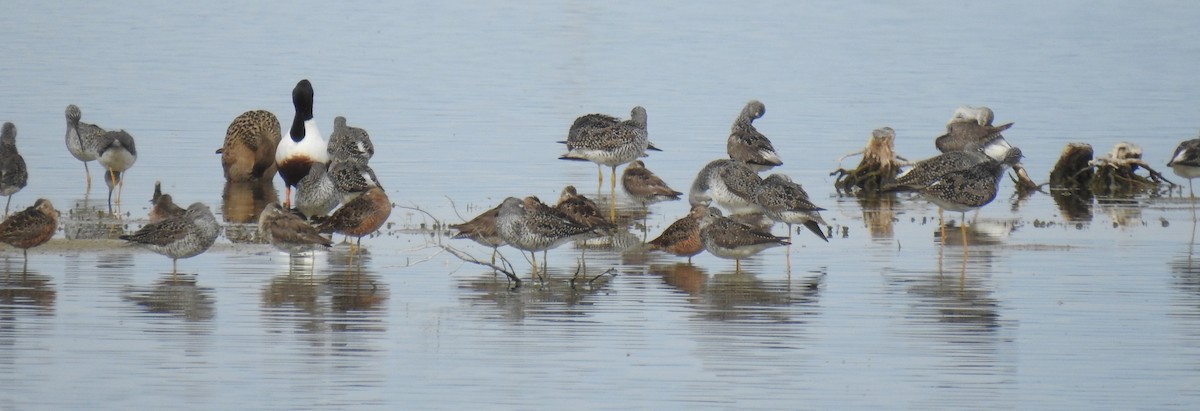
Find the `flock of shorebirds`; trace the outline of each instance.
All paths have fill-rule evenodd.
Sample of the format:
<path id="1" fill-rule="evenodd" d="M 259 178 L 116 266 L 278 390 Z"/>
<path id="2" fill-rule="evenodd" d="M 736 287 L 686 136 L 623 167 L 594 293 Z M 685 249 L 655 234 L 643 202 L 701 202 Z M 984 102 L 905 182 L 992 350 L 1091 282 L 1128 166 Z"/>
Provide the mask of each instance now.
<path id="1" fill-rule="evenodd" d="M 264 110 L 247 111 L 235 118 L 228 128 L 223 146 L 218 151 L 227 182 L 272 184 L 277 173 L 286 185 L 284 204 L 268 204 L 257 217 L 260 238 L 293 255 L 333 245 L 324 234 L 339 233 L 359 239 L 376 231 L 386 222 L 393 207 L 369 163 L 375 149 L 366 130 L 347 125 L 345 117 L 337 117 L 328 140 L 321 134 L 313 117 L 313 89 L 309 80 L 301 80 L 292 91 L 295 118 L 284 134 L 276 115 Z M 651 241 L 642 240 L 650 248 L 689 258 L 704 251 L 737 262 L 771 247 L 791 245 L 792 225 L 802 225 L 826 242 L 828 226 L 802 186 L 781 172 L 762 177 L 758 174 L 784 164 L 770 141 L 752 123 L 765 114 L 765 104 L 750 100 L 734 120 L 726 145 L 728 157 L 711 161 L 698 172 L 687 194 L 692 209 Z M 630 198 L 643 206 L 643 216 L 651 204 L 681 199 L 684 194 L 671 188 L 642 162 L 648 151 L 662 151 L 648 139 L 646 109 L 634 106 L 628 120 L 602 114 L 582 115 L 570 126 L 562 159 L 597 163 L 599 183 L 604 183 L 603 165 L 612 169 L 608 212 L 568 185 L 553 207 L 534 197 L 511 197 L 469 221 L 450 227 L 458 231 L 454 238 L 468 238 L 493 249 L 492 266 L 499 246 L 507 245 L 529 253 L 535 277 L 538 270 L 536 254 L 573 241 L 614 235 L 616 227 L 616 167 L 626 164 L 620 183 Z M 945 133 L 934 141 L 941 155 L 903 164 L 910 167 L 882 188 L 886 191 L 914 191 L 941 209 L 964 213 L 986 206 L 996 197 L 1003 174 L 1022 159 L 1022 152 L 1001 135 L 1012 123 L 993 126 L 994 113 L 987 107 L 958 107 L 947 124 Z M 171 258 L 174 271 L 178 260 L 201 254 L 211 247 L 222 228 L 207 205 L 197 202 L 182 209 L 156 185 L 149 223 L 121 238 Z M 119 205 L 124 174 L 137 160 L 134 137 L 122 130 L 110 131 L 82 121 L 82 111 L 74 104 L 67 106 L 65 143 L 71 155 L 84 163 L 87 186 L 92 186 L 88 162 L 95 160 L 103 166 L 111 213 L 114 191 Z M 8 215 L 0 225 L 0 241 L 27 250 L 47 242 L 58 229 L 58 213 L 48 199 L 41 198 L 30 208 Z M 27 166 L 16 148 L 16 127 L 5 122 L 0 137 L 0 195 L 11 196 L 27 185 Z M 1168 164 L 1176 173 L 1190 180 L 1200 175 L 1200 138 L 1181 143 Z M 776 236 L 769 231 L 774 222 L 786 223 L 788 236 Z M 877 139 L 894 138 L 894 130 L 876 129 Z"/>

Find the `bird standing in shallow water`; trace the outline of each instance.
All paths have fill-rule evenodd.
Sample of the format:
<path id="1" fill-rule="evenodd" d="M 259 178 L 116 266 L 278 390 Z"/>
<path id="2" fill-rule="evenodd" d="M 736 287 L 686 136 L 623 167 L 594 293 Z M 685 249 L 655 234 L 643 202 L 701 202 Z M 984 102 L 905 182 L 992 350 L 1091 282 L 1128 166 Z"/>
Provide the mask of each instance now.
<path id="1" fill-rule="evenodd" d="M 610 209 L 609 221 L 615 221 L 615 191 L 616 179 L 615 170 L 617 166 L 633 161 L 644 155 L 649 146 L 647 127 L 647 112 L 642 106 L 632 108 L 630 119 L 610 125 L 597 127 L 575 127 L 581 122 L 594 125 L 601 125 L 606 122 L 577 119 L 568 136 L 567 143 L 568 152 L 559 157 L 565 160 L 590 161 L 600 165 L 611 166 Z M 602 174 L 599 179 L 602 183 Z"/>
<path id="2" fill-rule="evenodd" d="M 284 210 L 277 202 L 266 206 L 260 216 L 258 229 L 261 237 L 276 248 L 289 254 L 289 256 L 314 250 L 318 247 L 329 248 L 332 244 L 330 240 L 320 235 L 319 230 L 288 210 Z M 289 257 L 289 268 L 292 261 Z"/>
<path id="3" fill-rule="evenodd" d="M 1200 176 L 1200 138 L 1182 141 L 1175 151 L 1167 165 L 1172 168 L 1175 174 L 1188 179 L 1189 183 L 1189 192 L 1194 201 L 1195 195 L 1194 195 L 1192 179 Z"/>
<path id="4" fill-rule="evenodd" d="M 142 227 L 133 234 L 119 236 L 120 239 L 144 246 L 154 252 L 172 258 L 172 274 L 177 273 L 177 259 L 188 258 L 201 254 L 211 247 L 220 231 L 220 225 L 216 220 L 209 207 L 199 202 L 190 205 L 184 214 L 148 224 Z"/>
<path id="5" fill-rule="evenodd" d="M 5 122 L 0 130 L 0 194 L 7 197 L 4 215 L 8 215 L 12 196 L 26 186 L 28 177 L 27 167 L 24 159 L 18 151 L 16 145 L 16 126 L 10 122 Z"/>
<path id="6" fill-rule="evenodd" d="M 769 139 L 755 128 L 753 124 L 754 120 L 762 117 L 765 113 L 765 105 L 758 100 L 749 101 L 735 120 L 731 129 L 731 133 L 727 141 L 727 153 L 731 159 L 744 163 L 757 173 L 783 164 Z"/>
<path id="7" fill-rule="evenodd" d="M 168 194 L 162 193 L 161 188 L 161 182 L 156 181 L 154 190 L 151 201 L 152 205 L 149 215 L 149 219 L 151 223 L 161 221 L 173 217 L 185 214 L 186 210 L 174 203 L 172 197 Z"/>
<path id="8" fill-rule="evenodd" d="M 65 137 L 65 143 L 70 153 L 76 158 L 84 163 L 87 188 L 90 192 L 91 181 L 87 163 L 98 158 L 96 142 L 100 135 L 104 134 L 105 130 L 98 126 L 80 121 L 82 116 L 80 108 L 73 104 L 69 104 L 66 109 L 65 114 L 67 126 Z"/>
<path id="9" fill-rule="evenodd" d="M 311 83 L 306 79 L 300 81 L 295 87 L 292 94 L 295 116 L 292 124 L 286 136 L 280 140 L 275 153 L 275 162 L 278 172 L 285 184 L 285 208 L 291 208 L 291 191 L 308 173 L 313 163 L 329 163 L 327 143 L 321 134 L 313 117 L 313 109 L 314 93 Z"/>
<path id="10" fill-rule="evenodd" d="M 223 146 L 215 152 L 222 155 L 221 160 L 226 180 L 231 182 L 268 181 L 276 174 L 275 159 L 276 150 L 281 137 L 281 126 L 275 114 L 265 110 L 251 110 L 243 113 L 235 118 L 228 127 Z"/>
<path id="11" fill-rule="evenodd" d="M 682 193 L 672 189 L 660 178 L 647 168 L 641 160 L 635 160 L 627 166 L 622 175 L 622 185 L 625 191 L 634 199 L 643 205 L 643 242 L 647 231 L 648 211 L 648 205 L 669 200 L 679 200 Z"/>
<path id="12" fill-rule="evenodd" d="M 818 207 L 812 203 L 801 185 L 793 182 L 786 174 L 772 174 L 765 179 L 753 198 L 764 210 L 764 214 L 773 220 L 785 223 L 788 229 L 789 242 L 787 251 L 788 259 L 787 263 L 790 270 L 790 242 L 793 224 L 802 224 L 824 241 L 828 242 L 828 239 L 822 230 L 821 226 L 828 226 L 819 213 L 823 208 Z"/>
<path id="13" fill-rule="evenodd" d="M 508 197 L 501 205 L 496 219 L 497 231 L 501 238 L 512 247 L 531 253 L 533 276 L 537 276 L 536 252 L 552 249 L 578 238 L 591 237 L 594 233 L 593 229 L 583 225 L 533 199 L 527 198 L 525 202 L 513 197 Z"/>
<path id="14" fill-rule="evenodd" d="M 137 159 L 137 153 L 133 137 L 123 130 L 107 131 L 95 140 L 98 154 L 98 162 L 106 168 L 105 181 L 109 191 L 108 199 L 109 211 L 112 212 L 113 192 L 116 191 L 117 195 L 115 203 L 119 205 L 123 188 L 124 172 L 133 166 Z"/>
<path id="15" fill-rule="evenodd" d="M 491 263 L 495 265 L 495 259 L 498 247 L 506 244 L 497 231 L 496 220 L 499 214 L 500 205 L 484 212 L 467 222 L 450 226 L 450 228 L 460 231 L 451 238 L 458 239 L 470 239 L 480 244 L 493 249 Z"/>
<path id="16" fill-rule="evenodd" d="M 687 257 L 690 264 L 693 256 L 698 254 L 704 250 L 704 245 L 700 237 L 700 222 L 708 212 L 708 207 L 702 203 L 693 206 L 689 214 L 677 220 L 670 225 L 655 239 L 648 243 L 653 249 L 666 251 L 678 256 Z"/>
<path id="17" fill-rule="evenodd" d="M 729 259 L 735 259 L 735 271 L 740 271 L 740 260 L 772 247 L 791 244 L 787 237 L 777 237 L 768 232 L 762 231 L 723 216 L 719 209 L 710 206 L 707 212 L 700 222 L 700 237 L 706 251 L 718 257 Z"/>
<path id="18" fill-rule="evenodd" d="M 23 256 L 27 260 L 27 249 L 43 244 L 52 238 L 58 227 L 59 214 L 48 199 L 41 198 L 36 201 L 34 205 L 12 215 L 0 222 L 0 241 L 13 246 L 23 249 Z"/>
<path id="19" fill-rule="evenodd" d="M 337 210 L 317 227 L 320 233 L 341 233 L 345 235 L 357 237 L 356 245 L 351 247 L 351 257 L 356 248 L 361 246 L 361 238 L 378 230 L 386 221 L 390 214 L 392 206 L 382 188 L 378 187 L 372 187 Z"/>

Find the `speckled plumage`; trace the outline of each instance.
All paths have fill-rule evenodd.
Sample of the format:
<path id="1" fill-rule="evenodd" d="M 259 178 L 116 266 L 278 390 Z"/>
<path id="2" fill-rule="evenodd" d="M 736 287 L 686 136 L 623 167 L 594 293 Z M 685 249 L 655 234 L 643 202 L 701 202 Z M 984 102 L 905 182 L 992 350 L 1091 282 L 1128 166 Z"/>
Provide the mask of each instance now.
<path id="1" fill-rule="evenodd" d="M 330 164 L 327 171 L 332 182 L 340 197 L 341 204 L 345 204 L 352 200 L 372 187 L 382 188 L 373 170 L 365 161 L 354 158 L 342 158 L 333 160 Z"/>
<path id="2" fill-rule="evenodd" d="M 1179 176 L 1190 179 L 1200 177 L 1200 138 L 1182 141 L 1176 149 L 1167 165 Z"/>
<path id="3" fill-rule="evenodd" d="M 985 153 L 998 161 L 1003 161 L 1007 149 L 1012 147 L 1000 134 L 1011 127 L 1014 123 L 1009 123 L 999 126 L 992 126 L 994 115 L 991 109 L 987 107 L 974 107 L 964 106 L 958 108 L 946 125 L 947 133 L 935 139 L 935 146 L 940 152 L 963 151 L 978 147 L 985 147 Z"/>
<path id="4" fill-rule="evenodd" d="M 591 228 L 579 223 L 560 213 L 549 211 L 549 207 L 529 206 L 521 200 L 509 196 L 501 205 L 496 221 L 497 231 L 502 239 L 515 248 L 526 251 L 541 251 L 555 248 L 576 238 L 591 236 L 593 232 Z"/>
<path id="5" fill-rule="evenodd" d="M 28 249 L 43 244 L 52 238 L 58 227 L 59 214 L 48 199 L 41 198 L 36 201 L 34 205 L 11 215 L 0 223 L 0 241 L 7 244 L 23 249 L 26 257 Z"/>
<path id="6" fill-rule="evenodd" d="M 1002 162 L 990 159 L 967 168 L 948 172 L 924 183 L 915 189 L 925 198 L 946 210 L 964 212 L 979 208 L 991 202 L 996 197 L 1001 179 L 1006 169 L 1019 162 L 1022 156 L 1020 148 L 1012 148 Z"/>
<path id="7" fill-rule="evenodd" d="M 161 182 L 156 181 L 154 190 L 151 201 L 152 205 L 149 215 L 149 221 L 152 223 L 164 220 L 173 217 L 185 214 L 186 210 L 174 203 L 172 196 L 161 192 Z"/>
<path id="8" fill-rule="evenodd" d="M 283 209 L 278 203 L 273 203 L 267 206 L 260 215 L 258 230 L 263 240 L 271 244 L 278 249 L 291 254 L 303 253 L 314 249 L 320 246 L 331 247 L 331 241 L 320 234 L 318 229 L 291 212 Z"/>
<path id="9" fill-rule="evenodd" d="M 96 160 L 99 156 L 95 141 L 106 131 L 101 127 L 81 121 L 81 109 L 73 104 L 69 104 L 65 111 L 66 124 L 65 143 L 71 155 L 84 163 L 86 180 L 89 188 L 91 183 L 87 162 Z"/>
<path id="10" fill-rule="evenodd" d="M 576 189 L 573 185 L 569 185 L 563 188 L 557 203 L 554 208 L 559 212 L 574 221 L 587 227 L 599 229 L 610 229 L 615 226 L 605 217 L 594 201 L 582 195 L 578 194 Z"/>
<path id="11" fill-rule="evenodd" d="M 762 178 L 743 162 L 727 159 L 719 159 L 709 163 L 699 172 L 690 189 L 689 196 L 690 205 L 702 204 L 711 201 L 730 210 L 731 214 L 757 213 L 762 211 L 761 207 L 752 198 L 762 183 Z"/>
<path id="12" fill-rule="evenodd" d="M 326 171 L 326 165 L 322 163 L 314 163 L 310 169 L 309 173 L 298 183 L 295 195 L 295 208 L 306 217 L 310 218 L 326 216 L 341 203 L 343 197 Z"/>
<path id="13" fill-rule="evenodd" d="M 276 172 L 275 161 L 275 153 L 282 135 L 281 126 L 276 116 L 271 112 L 264 110 L 251 110 L 238 115 L 228 126 L 223 146 L 215 152 L 222 155 L 221 160 L 226 180 L 233 182 L 253 181 L 273 178 Z"/>
<path id="14" fill-rule="evenodd" d="M 7 196 L 5 212 L 7 216 L 12 195 L 18 192 L 27 185 L 28 173 L 25 160 L 18 151 L 16 144 L 16 137 L 17 133 L 15 125 L 10 122 L 5 122 L 0 130 L 0 195 Z"/>
<path id="15" fill-rule="evenodd" d="M 631 197 L 645 206 L 659 202 L 671 200 L 679 200 L 682 193 L 672 189 L 660 178 L 647 168 L 641 160 L 635 160 L 626 167 L 622 175 L 622 187 Z"/>
<path id="16" fill-rule="evenodd" d="M 722 258 L 739 260 L 756 254 L 768 248 L 790 244 L 787 237 L 777 237 L 768 232 L 758 230 L 748 225 L 740 223 L 724 216 L 717 208 L 709 207 L 707 212 L 700 222 L 700 236 L 706 251 L 714 255 Z"/>
<path id="17" fill-rule="evenodd" d="M 634 160 L 644 155 L 648 145 L 647 118 L 646 110 L 640 106 L 632 108 L 631 119 L 615 123 L 607 122 L 611 117 L 595 114 L 584 116 L 590 118 L 586 120 L 582 117 L 576 120 L 568 134 L 567 145 L 568 152 L 562 155 L 560 159 L 589 161 L 599 164 L 614 167 Z"/>
<path id="18" fill-rule="evenodd" d="M 787 224 L 790 238 L 792 224 L 802 224 L 823 240 L 829 241 L 820 228 L 828 225 L 823 219 L 818 211 L 825 210 L 813 204 L 801 185 L 793 182 L 786 174 L 773 174 L 764 179 L 754 198 L 756 203 L 760 205 L 768 218 Z"/>
<path id="19" fill-rule="evenodd" d="M 197 202 L 190 205 L 184 214 L 145 225 L 133 234 L 121 236 L 118 238 L 144 246 L 154 252 L 168 257 L 173 260 L 173 272 L 178 259 L 196 256 L 206 251 L 211 247 L 220 231 L 220 226 L 208 206 Z"/>
<path id="20" fill-rule="evenodd" d="M 742 110 L 734 122 L 727 143 L 727 153 L 731 159 L 745 163 L 754 171 L 763 171 L 783 164 L 769 139 L 755 128 L 753 124 L 754 120 L 762 117 L 765 113 L 765 105 L 759 101 L 751 99 Z"/>
<path id="21" fill-rule="evenodd" d="M 357 237 L 360 243 L 362 237 L 371 234 L 383 226 L 389 216 L 392 208 L 387 196 L 380 187 L 372 187 L 361 195 L 355 198 L 338 209 L 318 226 L 319 231 L 323 233 L 340 233 L 350 236 Z"/>
<path id="22" fill-rule="evenodd" d="M 702 204 L 693 206 L 689 214 L 677 220 L 667 227 L 659 236 L 648 243 L 652 249 L 665 251 L 678 256 L 687 257 L 690 263 L 692 257 L 705 250 L 700 235 L 700 222 L 708 212 L 708 207 Z"/>
<path id="23" fill-rule="evenodd" d="M 340 158 L 353 158 L 365 161 L 370 159 L 374 153 L 374 147 L 369 135 L 366 130 L 356 127 L 348 126 L 344 116 L 339 116 L 334 119 L 334 129 L 330 136 L 328 143 L 328 151 L 332 160 L 336 160 Z"/>
<path id="24" fill-rule="evenodd" d="M 976 165 L 991 160 L 981 150 L 969 150 L 967 151 L 952 151 L 918 162 L 912 167 L 899 175 L 894 183 L 883 188 L 887 191 L 912 191 L 930 184 L 942 175 L 952 172 L 968 169 Z"/>

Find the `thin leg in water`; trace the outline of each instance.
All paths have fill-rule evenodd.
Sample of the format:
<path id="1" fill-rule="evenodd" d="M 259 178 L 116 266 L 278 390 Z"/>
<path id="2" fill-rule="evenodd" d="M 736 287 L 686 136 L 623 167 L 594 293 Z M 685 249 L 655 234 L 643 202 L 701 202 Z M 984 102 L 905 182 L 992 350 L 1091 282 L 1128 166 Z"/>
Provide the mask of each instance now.
<path id="1" fill-rule="evenodd" d="M 611 168 L 610 201 L 610 222 L 616 222 L 615 214 L 615 173 L 616 167 L 614 164 Z"/>

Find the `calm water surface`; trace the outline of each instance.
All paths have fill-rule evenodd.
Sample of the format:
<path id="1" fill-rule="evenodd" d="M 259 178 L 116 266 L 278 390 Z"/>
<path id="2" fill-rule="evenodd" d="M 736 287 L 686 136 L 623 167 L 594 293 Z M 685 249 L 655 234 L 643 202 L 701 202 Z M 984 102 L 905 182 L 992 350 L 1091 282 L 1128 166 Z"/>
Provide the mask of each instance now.
<path id="1" fill-rule="evenodd" d="M 52 243 L 32 252 L 25 268 L 17 250 L 5 250 L 0 271 L 0 409 L 67 409 L 604 408 L 1196 409 L 1200 401 L 1200 266 L 1191 204 L 1179 194 L 1093 203 L 1068 218 L 1049 194 L 1013 200 L 1011 186 L 971 221 L 965 253 L 957 219 L 941 245 L 934 206 L 903 196 L 874 204 L 836 195 L 829 176 L 839 156 L 860 149 L 873 128 L 887 125 L 898 130 L 897 151 L 913 159 L 933 155 L 932 140 L 957 105 L 989 105 L 1000 122 L 1017 122 L 1005 136 L 1022 148 L 1034 179 L 1043 180 L 1066 142 L 1087 141 L 1103 152 L 1122 140 L 1142 145 L 1147 163 L 1161 170 L 1178 141 L 1196 136 L 1200 7 L 1187 2 L 1093 4 L 1068 2 L 870 4 L 770 2 L 730 5 L 559 2 L 519 5 L 405 3 L 305 4 L 220 2 L 132 4 L 40 2 L 11 7 L 0 30 L 1 120 L 15 122 L 31 175 L 14 208 L 49 197 L 70 221 Z M 734 270 L 733 262 L 701 254 L 692 263 L 659 254 L 587 250 L 588 273 L 597 280 L 570 284 L 581 250 L 566 246 L 549 253 L 550 280 L 513 290 L 505 278 L 440 251 L 447 243 L 484 259 L 490 251 L 419 228 L 466 219 L 512 195 L 553 199 L 567 183 L 595 196 L 595 166 L 556 160 L 566 128 L 576 116 L 597 111 L 623 116 L 636 104 L 648 108 L 651 137 L 664 151 L 647 158 L 647 165 L 677 189 L 686 189 L 700 166 L 723 155 L 729 124 L 752 97 L 769 106 L 756 126 L 774 141 L 786 164 L 778 169 L 805 185 L 837 232 L 827 245 L 803 232 L 790 252 L 772 248 Z M 345 246 L 294 261 L 268 247 L 220 241 L 209 253 L 179 262 L 183 275 L 171 276 L 169 259 L 112 241 L 66 239 L 137 229 L 143 222 L 154 180 L 181 203 L 204 201 L 233 221 L 241 202 L 225 194 L 216 149 L 230 120 L 245 110 L 265 108 L 291 121 L 290 89 L 302 77 L 315 83 L 317 118 L 326 134 L 337 114 L 370 131 L 378 149 L 372 164 L 397 205 L 392 217 L 382 235 L 366 239 L 367 255 L 350 260 Z M 90 219 L 106 197 L 95 162 L 96 187 L 86 194 L 81 167 L 63 148 L 63 108 L 80 104 L 86 121 L 133 133 L 141 156 L 127 178 L 120 221 L 97 224 Z M 686 212 L 686 203 L 653 205 L 648 223 L 652 236 Z M 529 264 L 513 249 L 501 250 L 526 277 Z M 637 208 L 618 194 L 622 210 Z"/>

